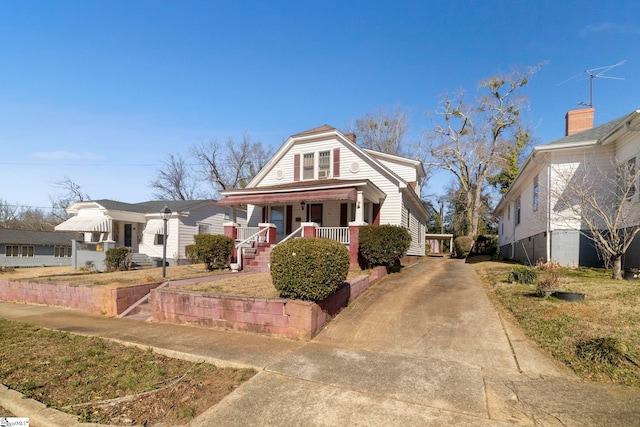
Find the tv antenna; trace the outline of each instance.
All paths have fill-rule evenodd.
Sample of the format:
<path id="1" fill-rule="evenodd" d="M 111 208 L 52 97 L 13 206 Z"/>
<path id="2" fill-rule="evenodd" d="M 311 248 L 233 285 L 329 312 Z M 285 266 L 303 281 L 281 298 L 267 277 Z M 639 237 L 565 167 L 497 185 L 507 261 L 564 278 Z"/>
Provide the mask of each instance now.
<path id="1" fill-rule="evenodd" d="M 589 76 L 589 85 L 590 89 L 589 102 L 588 104 L 584 102 L 578 102 L 578 105 L 588 106 L 589 108 L 593 108 L 593 82 L 594 78 L 603 78 L 620 80 L 624 80 L 624 78 L 607 76 L 604 75 L 605 73 L 615 67 L 623 65 L 627 61 L 624 60 L 612 65 L 585 70 L 584 73 L 587 73 Z"/>

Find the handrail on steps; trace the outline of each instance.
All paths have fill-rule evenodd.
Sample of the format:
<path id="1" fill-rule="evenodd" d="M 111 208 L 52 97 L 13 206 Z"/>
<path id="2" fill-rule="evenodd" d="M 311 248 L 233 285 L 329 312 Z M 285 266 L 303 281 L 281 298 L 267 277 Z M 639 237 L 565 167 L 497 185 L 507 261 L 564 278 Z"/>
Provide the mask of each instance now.
<path id="1" fill-rule="evenodd" d="M 295 235 L 302 230 L 303 227 L 301 225 L 300 227 L 287 236 L 275 245 L 273 246 L 277 246 L 277 245 L 286 241 L 293 237 Z"/>
<path id="2" fill-rule="evenodd" d="M 257 232 L 235 245 L 235 247 L 236 251 L 239 247 L 240 249 L 237 253 L 237 263 L 241 269 L 242 267 L 242 250 L 241 245 L 242 245 L 248 242 L 260 234 L 264 231 L 264 228 L 260 228 Z M 269 225 L 265 228 L 268 230 L 273 226 Z"/>

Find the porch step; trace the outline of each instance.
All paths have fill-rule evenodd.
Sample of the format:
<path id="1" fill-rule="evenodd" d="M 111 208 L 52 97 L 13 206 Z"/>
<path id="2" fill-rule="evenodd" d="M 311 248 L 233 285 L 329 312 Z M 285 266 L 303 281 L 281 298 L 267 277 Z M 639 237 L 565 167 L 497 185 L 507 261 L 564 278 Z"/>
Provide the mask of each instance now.
<path id="1" fill-rule="evenodd" d="M 270 269 L 270 254 L 272 249 L 270 245 L 256 247 L 251 249 L 255 250 L 254 254 L 250 256 L 244 255 L 243 262 L 243 268 L 245 271 L 260 272 L 268 272 Z"/>
<path id="2" fill-rule="evenodd" d="M 150 301 L 149 294 L 147 294 L 123 313 L 118 316 L 120 317 L 146 321 L 151 320 L 151 305 Z"/>
<path id="3" fill-rule="evenodd" d="M 146 254 L 136 253 L 132 253 L 131 264 L 132 268 L 151 268 L 157 266 L 157 262 Z"/>

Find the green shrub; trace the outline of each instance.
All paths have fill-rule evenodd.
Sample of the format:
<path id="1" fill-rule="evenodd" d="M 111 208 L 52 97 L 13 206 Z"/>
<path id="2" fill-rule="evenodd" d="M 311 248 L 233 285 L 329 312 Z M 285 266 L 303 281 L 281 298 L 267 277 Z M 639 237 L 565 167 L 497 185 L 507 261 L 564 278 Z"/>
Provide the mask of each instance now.
<path id="1" fill-rule="evenodd" d="M 195 264 L 199 262 L 197 252 L 196 254 L 196 249 L 195 245 L 189 245 L 185 246 L 185 257 L 189 264 Z"/>
<path id="2" fill-rule="evenodd" d="M 495 255 L 498 251 L 498 235 L 479 235 L 475 242 L 475 248 L 474 253 L 481 255 Z"/>
<path id="3" fill-rule="evenodd" d="M 532 285 L 536 284 L 537 279 L 538 275 L 538 271 L 534 268 L 521 265 L 518 265 L 513 267 L 508 277 L 509 283 L 516 282 L 524 284 Z"/>
<path id="4" fill-rule="evenodd" d="M 401 226 L 389 225 L 369 225 L 360 227 L 359 232 L 359 253 L 366 266 L 384 266 L 391 267 L 398 266 L 402 257 L 406 255 L 411 243 L 411 237 L 407 229 Z"/>
<path id="5" fill-rule="evenodd" d="M 312 301 L 322 301 L 333 293 L 345 282 L 349 269 L 350 260 L 349 251 L 340 243 L 331 239 L 317 238 L 303 238 L 291 240 L 281 243 L 274 247 L 271 253 L 271 273 L 273 284 L 283 298 L 298 299 Z"/>
<path id="6" fill-rule="evenodd" d="M 230 237 L 222 235 L 199 234 L 194 236 L 195 243 L 194 246 L 194 252 L 199 262 L 203 262 L 207 270 L 222 269 L 227 267 L 228 260 L 234 249 L 234 240 Z"/>
<path id="7" fill-rule="evenodd" d="M 131 266 L 131 256 L 132 252 L 131 248 L 125 247 L 113 247 L 115 248 L 108 249 L 105 254 L 105 263 L 108 271 L 112 271 L 129 270 Z"/>
<path id="8" fill-rule="evenodd" d="M 454 247 L 455 253 L 457 258 L 466 258 L 472 250 L 474 241 L 470 236 L 460 236 L 454 239 Z"/>

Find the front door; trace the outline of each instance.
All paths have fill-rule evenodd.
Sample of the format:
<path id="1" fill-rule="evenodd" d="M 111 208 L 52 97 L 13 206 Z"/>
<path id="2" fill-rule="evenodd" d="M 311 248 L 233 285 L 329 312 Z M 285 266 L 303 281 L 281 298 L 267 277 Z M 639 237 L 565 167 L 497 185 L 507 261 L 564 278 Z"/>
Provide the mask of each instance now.
<path id="1" fill-rule="evenodd" d="M 124 246 L 127 247 L 131 247 L 132 245 L 132 224 L 124 224 Z"/>
<path id="2" fill-rule="evenodd" d="M 322 204 L 309 204 L 307 212 L 307 222 L 313 222 L 318 224 L 318 226 L 322 226 L 323 206 Z"/>

